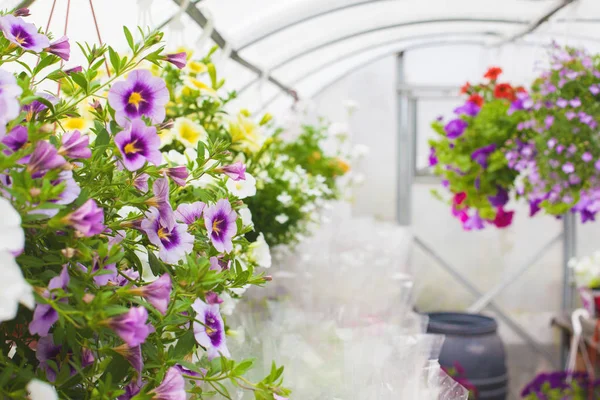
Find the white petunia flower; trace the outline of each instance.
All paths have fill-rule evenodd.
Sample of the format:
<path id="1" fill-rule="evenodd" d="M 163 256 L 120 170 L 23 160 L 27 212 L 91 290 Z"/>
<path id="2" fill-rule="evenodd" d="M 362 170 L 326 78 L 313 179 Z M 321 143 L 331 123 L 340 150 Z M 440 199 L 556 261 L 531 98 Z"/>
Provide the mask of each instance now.
<path id="1" fill-rule="evenodd" d="M 245 227 L 248 226 L 253 225 L 252 216 L 252 214 L 249 208 L 245 207 L 238 210 L 238 213 L 242 221 L 242 225 Z"/>
<path id="2" fill-rule="evenodd" d="M 228 316 L 232 315 L 233 312 L 236 306 L 237 300 L 231 297 L 227 292 L 222 292 L 219 296 L 223 301 L 220 305 L 220 310 L 223 315 L 227 315 Z"/>
<path id="3" fill-rule="evenodd" d="M 58 396 L 54 388 L 51 384 L 36 379 L 32 379 L 27 385 L 27 390 L 29 394 L 29 400 L 58 400 Z"/>
<path id="4" fill-rule="evenodd" d="M 240 199 L 242 199 L 256 195 L 256 181 L 254 177 L 246 172 L 246 179 L 244 180 L 235 181 L 231 179 L 227 179 L 226 186 L 230 192 Z"/>
<path id="5" fill-rule="evenodd" d="M 160 148 L 164 147 L 171 144 L 175 138 L 175 136 L 172 130 L 168 129 L 164 129 L 159 132 L 158 133 L 160 140 Z"/>
<path id="6" fill-rule="evenodd" d="M 331 136 L 336 137 L 344 137 L 348 135 L 349 129 L 348 125 L 344 123 L 333 123 L 329 126 L 328 130 L 328 134 Z"/>
<path id="7" fill-rule="evenodd" d="M 286 223 L 289 219 L 289 217 L 288 216 L 284 214 L 281 214 L 277 216 L 276 215 L 275 220 L 281 224 L 282 224 Z"/>
<path id="8" fill-rule="evenodd" d="M 286 192 L 284 192 L 277 196 L 277 200 L 281 203 L 286 207 L 290 205 L 291 204 L 293 199 L 291 195 L 290 195 Z"/>
<path id="9" fill-rule="evenodd" d="M 7 199 L 0 197 L 0 215 L 2 216 L 0 220 L 0 251 L 8 251 L 16 256 L 23 251 L 25 242 L 24 232 L 21 226 L 21 216 Z"/>
<path id="10" fill-rule="evenodd" d="M 353 147 L 352 152 L 352 158 L 355 159 L 360 159 L 364 157 L 369 154 L 370 150 L 368 146 L 361 144 L 357 144 Z"/>
<path id="11" fill-rule="evenodd" d="M 32 310 L 35 305 L 32 288 L 24 278 L 21 269 L 10 252 L 6 250 L 0 250 L 0 275 L 2 278 L 0 281 L 0 322 L 14 319 L 17 314 L 19 302 Z"/>
<path id="12" fill-rule="evenodd" d="M 264 237 L 263 233 L 260 233 L 256 241 L 249 246 L 252 252 L 252 257 L 255 262 L 261 267 L 266 268 L 270 268 L 272 264 L 272 260 L 269 246 Z"/>

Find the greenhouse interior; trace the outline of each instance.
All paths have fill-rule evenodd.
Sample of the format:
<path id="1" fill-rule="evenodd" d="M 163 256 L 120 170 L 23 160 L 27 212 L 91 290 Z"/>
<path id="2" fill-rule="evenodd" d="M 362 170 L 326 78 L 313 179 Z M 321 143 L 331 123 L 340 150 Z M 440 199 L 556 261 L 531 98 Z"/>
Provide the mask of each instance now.
<path id="1" fill-rule="evenodd" d="M 600 0 L 0 0 L 0 399 L 239 400 L 435 400 L 600 399 L 600 229 L 595 221 L 600 205 Z"/>

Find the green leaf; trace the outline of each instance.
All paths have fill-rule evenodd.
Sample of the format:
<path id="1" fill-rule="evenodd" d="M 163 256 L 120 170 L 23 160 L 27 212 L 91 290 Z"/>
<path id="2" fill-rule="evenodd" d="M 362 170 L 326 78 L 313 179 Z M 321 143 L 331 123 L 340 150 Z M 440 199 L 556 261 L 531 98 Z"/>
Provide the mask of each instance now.
<path id="1" fill-rule="evenodd" d="M 97 132 L 97 135 L 95 141 L 95 147 L 108 145 L 110 141 L 110 137 L 108 131 L 103 128 Z"/>
<path id="2" fill-rule="evenodd" d="M 101 379 L 102 381 L 106 380 L 107 376 L 110 375 L 115 382 L 119 382 L 129 373 L 130 365 L 128 361 L 120 355 L 116 355 L 107 367 Z M 70 370 L 67 367 L 66 370 Z"/>
<path id="3" fill-rule="evenodd" d="M 255 360 L 253 359 L 247 359 L 236 365 L 232 372 L 234 376 L 241 376 L 245 374 L 248 370 L 252 368 L 253 365 Z"/>
<path id="4" fill-rule="evenodd" d="M 71 79 L 87 93 L 88 91 L 88 82 L 83 73 L 79 72 L 80 73 L 75 73 L 71 74 Z"/>
<path id="5" fill-rule="evenodd" d="M 37 65 L 34 69 L 34 75 L 38 73 L 45 68 L 59 61 L 60 57 L 52 55 L 48 55 L 46 56 L 41 58 L 40 62 Z"/>
<path id="6" fill-rule="evenodd" d="M 113 48 L 109 46 L 108 48 L 110 61 L 117 75 L 120 73 L 120 68 L 121 66 L 120 59 L 119 55 L 115 52 Z"/>
<path id="7" fill-rule="evenodd" d="M 126 37 L 127 42 L 131 50 L 135 52 L 135 46 L 132 34 L 126 26 L 123 26 L 123 30 Z"/>
<path id="8" fill-rule="evenodd" d="M 184 335 L 180 337 L 172 353 L 171 357 L 175 359 L 178 362 L 191 353 L 192 353 L 193 349 L 196 344 L 196 342 L 193 331 L 189 329 Z"/>
<path id="9" fill-rule="evenodd" d="M 154 275 L 158 275 L 159 274 L 165 270 L 164 265 L 156 256 L 152 250 L 148 249 L 147 251 L 148 253 L 148 257 L 149 265 Z"/>

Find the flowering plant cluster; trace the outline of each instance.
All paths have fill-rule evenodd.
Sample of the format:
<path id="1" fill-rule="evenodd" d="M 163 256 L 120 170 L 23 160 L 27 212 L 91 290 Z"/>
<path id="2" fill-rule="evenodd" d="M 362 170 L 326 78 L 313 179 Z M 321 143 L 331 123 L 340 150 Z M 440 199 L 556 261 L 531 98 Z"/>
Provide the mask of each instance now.
<path id="1" fill-rule="evenodd" d="M 579 258 L 573 258 L 569 260 L 568 265 L 573 271 L 575 280 L 577 287 L 582 288 L 596 289 L 600 288 L 600 251 L 596 251 L 591 257 L 587 256 Z"/>
<path id="2" fill-rule="evenodd" d="M 575 372 L 570 375 L 566 372 L 560 371 L 561 372 L 543 373 L 536 376 L 521 392 L 521 398 L 528 400 L 562 399 L 581 400 L 586 400 L 600 396 L 600 381 L 593 381 L 587 373 L 579 372 Z"/>
<path id="3" fill-rule="evenodd" d="M 266 150 L 252 167 L 258 179 L 256 196 L 248 199 L 248 204 L 255 221 L 256 230 L 263 233 L 269 245 L 294 244 L 305 235 L 309 233 L 311 223 L 316 223 L 319 219 L 319 211 L 327 201 L 338 199 L 340 194 L 335 180 L 349 171 L 350 167 L 338 154 L 328 154 L 324 149 L 323 143 L 326 139 L 329 125 L 323 122 L 318 125 L 302 125 L 300 134 L 292 141 L 284 140 L 283 135 L 275 134 L 266 146 Z"/>
<path id="4" fill-rule="evenodd" d="M 559 47 L 554 45 L 548 70 L 543 71 L 532 87 L 532 106 L 526 110 L 527 119 L 518 125 L 519 139 L 507 154 L 510 167 L 520 173 L 517 192 L 528 200 L 532 215 L 542 209 L 548 214 L 558 216 L 568 211 L 580 214 L 582 222 L 593 220 L 600 207 L 600 143 L 597 136 L 600 113 L 600 57 L 590 55 L 581 50 Z"/>
<path id="5" fill-rule="evenodd" d="M 502 228 L 511 224 L 514 212 L 504 209 L 509 200 L 509 193 L 513 187 L 517 172 L 509 166 L 505 154 L 517 134 L 517 126 L 522 117 L 523 109 L 529 105 L 529 96 L 522 87 L 515 88 L 508 83 L 502 83 L 497 80 L 503 71 L 497 67 L 491 67 L 484 76 L 485 83 L 475 85 L 465 84 L 460 93 L 468 96 L 465 103 L 454 110 L 455 117 L 446 123 L 440 118 L 432 124 L 433 129 L 439 134 L 440 138 L 430 141 L 431 149 L 429 160 L 436 174 L 443 177 L 443 182 L 452 194 L 451 200 L 452 214 L 462 222 L 464 230 L 483 229 L 486 224 Z"/>
<path id="6" fill-rule="evenodd" d="M 256 270 L 259 264 L 245 235 L 253 228 L 242 220 L 243 201 L 229 187 L 225 179 L 244 180 L 244 164 L 229 164 L 230 142 L 209 137 L 186 148 L 185 154 L 161 154 L 161 135 L 171 124 L 165 121 L 168 107 L 177 101 L 162 79 L 143 67 L 148 62 L 168 71 L 186 66 L 185 54 L 163 54 L 160 32 L 140 32 L 141 40 L 135 42 L 129 29 L 123 28 L 132 54 L 121 57 L 109 46 L 81 46 L 88 65 L 64 70 L 56 64 L 70 57 L 70 42 L 64 37 L 54 41 L 25 20 L 26 9 L 0 16 L 0 212 L 2 216 L 0 250 L 2 278 L 0 294 L 0 397 L 14 399 L 92 398 L 97 399 L 202 399 L 218 395 L 231 399 L 230 390 L 249 390 L 260 400 L 284 399 L 290 392 L 281 386 L 283 368 L 274 367 L 262 382 L 251 382 L 244 377 L 253 360 L 233 361 L 227 345 L 228 326 L 221 312 L 227 298 L 239 296 L 248 285 L 263 285 L 269 278 Z M 114 74 L 100 80 L 100 68 L 109 62 Z M 35 66 L 22 61 L 27 52 L 40 58 Z M 42 91 L 44 87 L 55 87 L 57 81 L 64 95 Z M 182 128 L 182 133 L 192 141 L 195 131 Z M 66 126 L 79 125 L 81 130 L 70 130 Z"/>
<path id="7" fill-rule="evenodd" d="M 259 257 L 266 245 L 293 244 L 307 231 L 308 225 L 316 219 L 316 212 L 325 202 L 338 197 L 335 178 L 346 173 L 350 166 L 335 156 L 326 155 L 322 143 L 326 136 L 327 126 L 304 126 L 300 135 L 291 143 L 282 138 L 282 129 L 273 129 L 270 115 L 266 114 L 255 120 L 248 110 L 242 109 L 232 115 L 225 110 L 236 96 L 235 92 L 222 94 L 226 81 L 218 77 L 217 72 L 211 61 L 211 53 L 201 59 L 191 60 L 181 70 L 175 66 L 168 66 L 161 71 L 174 101 L 167 104 L 167 116 L 174 120 L 173 128 L 161 132 L 161 148 L 168 158 L 186 160 L 190 154 L 194 157 L 208 142 L 224 142 L 228 144 L 227 167 L 211 164 L 216 171 L 222 171 L 227 175 L 225 186 L 237 199 L 242 199 L 249 206 L 240 210 L 242 218 L 256 229 L 245 236 L 254 241 L 259 264 L 270 263 L 265 257 Z M 206 177 L 198 184 L 206 187 L 215 183 L 211 178 Z"/>

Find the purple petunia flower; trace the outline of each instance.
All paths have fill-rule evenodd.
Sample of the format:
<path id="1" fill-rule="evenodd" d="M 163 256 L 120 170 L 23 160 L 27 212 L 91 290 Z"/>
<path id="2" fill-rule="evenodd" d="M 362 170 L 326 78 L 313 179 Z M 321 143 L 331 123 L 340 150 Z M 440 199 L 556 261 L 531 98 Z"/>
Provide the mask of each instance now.
<path id="1" fill-rule="evenodd" d="M 49 304 L 37 304 L 33 314 L 33 318 L 29 325 L 29 331 L 32 335 L 37 334 L 42 337 L 47 336 L 51 327 L 58 321 L 59 317 L 58 312 Z M 43 292 L 43 297 L 48 298 L 52 296 L 50 292 L 52 290 L 59 289 L 66 290 L 70 280 L 67 265 L 64 265 L 59 275 L 53 278 L 49 281 L 48 288 Z"/>
<path id="2" fill-rule="evenodd" d="M 36 357 L 39 362 L 39 368 L 45 371 L 47 380 L 53 383 L 56 379 L 57 373 L 48 363 L 48 361 L 52 361 L 60 369 L 61 365 L 59 358 L 62 348 L 62 346 L 58 346 L 54 344 L 53 337 L 51 334 L 38 339 L 36 350 Z"/>
<path id="3" fill-rule="evenodd" d="M 568 101 L 566 99 L 560 98 L 556 101 L 556 105 L 560 108 L 564 108 L 567 107 L 568 103 Z"/>
<path id="4" fill-rule="evenodd" d="M 487 168 L 487 162 L 488 158 L 496 149 L 496 144 L 492 143 L 492 144 L 482 147 L 474 151 L 471 155 L 472 160 L 480 164 L 483 168 Z"/>
<path id="5" fill-rule="evenodd" d="M 59 173 L 58 179 L 50 181 L 52 185 L 56 186 L 60 184 L 64 184 L 64 188 L 57 198 L 51 199 L 48 201 L 55 204 L 64 205 L 70 204 L 78 198 L 81 192 L 81 189 L 73 177 L 73 172 L 70 170 L 64 170 Z M 59 210 L 56 208 L 48 208 L 46 209 L 37 209 L 32 213 L 41 214 L 51 217 L 55 216 Z"/>
<path id="6" fill-rule="evenodd" d="M 219 304 L 223 303 L 223 301 L 218 295 L 218 294 L 212 291 L 209 291 L 205 293 L 205 295 L 206 303 L 210 305 L 213 304 Z"/>
<path id="7" fill-rule="evenodd" d="M 596 95 L 600 94 L 600 85 L 593 85 L 589 87 L 590 92 L 595 96 Z"/>
<path id="8" fill-rule="evenodd" d="M 548 148 L 552 149 L 557 144 L 557 140 L 554 138 L 552 138 L 548 140 L 547 144 Z"/>
<path id="9" fill-rule="evenodd" d="M 475 116 L 479 113 L 480 109 L 478 105 L 473 102 L 469 101 L 468 101 L 463 105 L 454 109 L 454 113 L 457 115 L 465 115 L 474 117 Z"/>
<path id="10" fill-rule="evenodd" d="M 482 218 L 480 217 L 478 212 L 476 212 L 473 216 L 469 217 L 463 224 L 463 229 L 468 231 L 473 230 L 480 230 L 484 229 L 484 222 Z"/>
<path id="11" fill-rule="evenodd" d="M 181 52 L 179 53 L 167 54 L 164 59 L 166 61 L 171 63 L 177 67 L 179 69 L 181 69 L 185 67 L 187 62 L 187 56 L 186 52 Z"/>
<path id="12" fill-rule="evenodd" d="M 134 287 L 129 290 L 130 293 L 143 297 L 160 312 L 165 315 L 169 304 L 172 287 L 172 282 L 169 274 L 163 274 L 162 276 L 148 285 L 141 287 Z"/>
<path id="13" fill-rule="evenodd" d="M 112 318 L 108 321 L 108 325 L 131 347 L 134 347 L 144 343 L 148 335 L 154 331 L 152 324 L 146 324 L 148 316 L 147 310 L 143 307 L 132 307 L 128 312 Z"/>
<path id="14" fill-rule="evenodd" d="M 201 218 L 203 211 L 207 204 L 199 201 L 192 203 L 186 203 L 180 204 L 175 212 L 175 218 L 179 221 L 189 225 L 193 223 L 197 220 Z"/>
<path id="15" fill-rule="evenodd" d="M 145 124 L 143 120 L 139 119 L 135 119 L 127 128 L 116 135 L 114 140 L 123 157 L 123 165 L 130 171 L 135 171 L 143 167 L 146 161 L 158 166 L 162 160 L 160 149 L 160 138 L 156 132 L 156 128 Z"/>
<path id="16" fill-rule="evenodd" d="M 207 372 L 208 371 L 204 368 L 199 368 L 200 372 L 193 371 L 186 368 L 179 364 L 176 364 L 174 367 L 178 369 L 183 375 L 187 375 L 192 377 L 199 378 L 206 376 Z"/>
<path id="17" fill-rule="evenodd" d="M 545 119 L 545 125 L 546 129 L 548 129 L 553 125 L 555 117 L 551 115 L 548 115 Z"/>
<path id="18" fill-rule="evenodd" d="M 171 218 L 163 218 L 157 208 L 151 207 L 147 214 L 147 218 L 142 221 L 141 227 L 146 233 L 150 242 L 159 247 L 159 258 L 170 264 L 176 264 L 193 250 L 194 238 L 187 230 L 188 226 L 186 224 L 170 222 Z"/>
<path id="19" fill-rule="evenodd" d="M 148 185 L 149 175 L 145 173 L 141 173 L 143 174 L 138 175 L 134 178 L 133 183 L 134 187 L 142 192 L 147 192 L 148 190 Z"/>
<path id="20" fill-rule="evenodd" d="M 569 174 L 574 172 L 575 170 L 575 169 L 572 163 L 568 162 L 564 164 L 563 163 L 562 169 L 564 173 Z"/>
<path id="21" fill-rule="evenodd" d="M 47 109 L 47 105 L 42 102 L 38 100 L 35 100 L 30 103 L 25 105 L 22 107 L 23 111 L 27 112 L 27 120 L 31 120 L 35 114 L 37 114 Z M 51 94 L 40 92 L 36 93 L 35 92 L 35 96 L 42 98 L 54 105 L 58 103 L 59 99 Z"/>
<path id="22" fill-rule="evenodd" d="M 197 314 L 193 326 L 194 334 L 197 342 L 207 350 L 207 356 L 210 361 L 221 354 L 226 357 L 231 356 L 226 345 L 225 338 L 224 323 L 220 313 L 218 304 L 207 304 L 198 298 L 191 306 Z"/>
<path id="23" fill-rule="evenodd" d="M 25 22 L 21 17 L 16 17 L 12 15 L 6 15 L 1 17 L 0 18 L 0 29 L 4 34 L 5 38 L 24 49 L 38 53 L 43 51 L 43 49 L 49 46 L 49 39 L 38 31 L 34 24 Z"/>
<path id="24" fill-rule="evenodd" d="M 583 161 L 587 163 L 588 162 L 592 161 L 593 157 L 591 153 L 587 152 L 585 152 L 581 157 Z"/>
<path id="25" fill-rule="evenodd" d="M 233 164 L 220 167 L 218 171 L 223 173 L 233 180 L 235 181 L 244 180 L 246 179 L 245 175 L 246 167 L 242 162 L 239 161 Z"/>
<path id="26" fill-rule="evenodd" d="M 146 70 L 135 70 L 129 74 L 128 78 L 124 81 L 115 83 L 111 88 L 108 95 L 108 101 L 110 105 L 115 111 L 115 119 L 121 126 L 125 126 L 129 120 L 133 120 L 143 116 L 147 117 L 154 123 L 159 123 L 164 120 L 166 113 L 165 106 L 169 100 L 169 92 L 164 81 L 160 78 L 154 77 L 150 71 Z"/>
<path id="27" fill-rule="evenodd" d="M 161 384 L 157 387 L 149 392 L 152 396 L 152 400 L 186 400 L 185 381 L 180 370 L 176 367 L 170 367 L 168 370 Z"/>
<path id="28" fill-rule="evenodd" d="M 151 207 L 158 208 L 160 216 L 163 220 L 163 223 L 172 226 L 175 222 L 175 217 L 170 203 L 169 192 L 169 181 L 165 178 L 158 178 L 153 184 L 153 190 L 154 196 L 147 200 L 146 203 Z"/>
<path id="29" fill-rule="evenodd" d="M 51 43 L 45 50 L 63 59 L 63 60 L 68 61 L 70 57 L 70 45 L 67 37 L 64 36 L 59 39 Z"/>
<path id="30" fill-rule="evenodd" d="M 444 129 L 448 138 L 451 139 L 455 139 L 459 137 L 463 134 L 465 130 L 468 126 L 467 122 L 461 119 L 453 119 L 445 125 Z"/>
<path id="31" fill-rule="evenodd" d="M 13 12 L 13 15 L 17 17 L 26 17 L 30 15 L 30 10 L 27 8 L 19 8 Z"/>
<path id="32" fill-rule="evenodd" d="M 532 100 L 528 93 L 522 92 L 516 93 L 516 100 L 512 102 L 510 107 L 508 111 L 508 115 L 512 115 L 515 111 L 531 109 L 534 105 Z"/>
<path id="33" fill-rule="evenodd" d="M 118 275 L 115 280 L 115 284 L 119 286 L 125 286 L 130 283 L 130 279 L 134 281 L 140 279 L 139 272 L 131 268 L 120 272 L 122 273 Z"/>
<path id="34" fill-rule="evenodd" d="M 130 346 L 126 343 L 121 345 L 112 349 L 112 350 L 116 352 L 126 359 L 136 371 L 138 375 L 138 382 L 142 383 L 141 382 L 141 374 L 143 367 L 143 359 L 140 345 L 134 346 Z"/>
<path id="35" fill-rule="evenodd" d="M 64 216 L 64 221 L 85 236 L 90 237 L 103 232 L 105 228 L 103 224 L 104 220 L 104 214 L 102 208 L 98 207 L 96 203 L 93 199 L 88 199 L 83 205 L 73 212 L 65 217 Z"/>
<path id="36" fill-rule="evenodd" d="M 0 136 L 4 135 L 6 131 L 6 124 L 19 116 L 20 110 L 20 104 L 18 98 L 22 93 L 22 89 L 17 83 L 15 76 L 11 73 L 0 69 Z"/>
<path id="37" fill-rule="evenodd" d="M 61 156 L 58 153 L 55 147 L 46 141 L 39 141 L 36 146 L 28 161 L 27 170 L 29 172 L 33 175 L 38 176 L 44 174 L 46 171 L 62 167 L 66 164 L 66 160 Z"/>
<path id="38" fill-rule="evenodd" d="M 93 266 L 91 272 L 94 281 L 96 285 L 101 286 L 106 286 L 109 282 L 113 282 L 117 279 L 118 273 L 115 263 L 105 264 L 101 263 L 99 257 L 95 256 L 93 260 Z M 88 268 L 83 265 L 79 263 L 78 266 L 86 273 L 88 272 Z"/>
<path id="39" fill-rule="evenodd" d="M 569 101 L 570 106 L 574 108 L 577 108 L 581 106 L 582 104 L 580 99 L 578 98 L 574 98 Z"/>
<path id="40" fill-rule="evenodd" d="M 575 119 L 574 118 L 578 115 L 573 111 L 569 111 L 565 113 L 565 117 L 569 120 Z"/>
<path id="41" fill-rule="evenodd" d="M 500 207 L 505 205 L 508 203 L 509 199 L 508 193 L 506 189 L 501 186 L 497 185 L 497 192 L 495 196 L 488 196 L 488 199 L 493 206 L 496 207 Z"/>
<path id="42" fill-rule="evenodd" d="M 73 75 L 71 74 L 82 72 L 83 70 L 84 69 L 80 66 L 75 66 L 75 67 L 68 69 L 64 70 L 63 72 L 68 75 Z"/>
<path id="43" fill-rule="evenodd" d="M 183 187 L 186 185 L 186 181 L 189 175 L 188 170 L 186 166 L 177 166 L 175 167 L 166 168 L 162 171 L 168 176 L 179 186 Z"/>
<path id="44" fill-rule="evenodd" d="M 4 153 L 8 155 L 12 152 L 15 152 L 22 148 L 28 141 L 28 131 L 24 126 L 18 125 L 11 130 L 6 136 L 2 138 L 1 142 L 11 150 L 5 150 Z"/>
<path id="45" fill-rule="evenodd" d="M 89 137 L 86 135 L 82 135 L 77 129 L 75 131 L 64 133 L 62 137 L 62 144 L 58 151 L 59 154 L 66 156 L 70 158 L 91 158 L 91 151 L 88 146 L 89 146 Z"/>
<path id="46" fill-rule="evenodd" d="M 207 207 L 204 211 L 204 215 L 205 225 L 214 247 L 220 252 L 225 252 L 230 253 L 233 249 L 232 238 L 237 232 L 237 227 L 235 222 L 237 218 L 236 212 L 232 210 L 231 205 L 227 199 L 220 199 L 215 205 Z"/>
<path id="47" fill-rule="evenodd" d="M 435 148 L 431 147 L 430 150 L 429 157 L 428 155 L 429 166 L 434 166 L 438 164 L 438 160 L 436 155 Z"/>
<path id="48" fill-rule="evenodd" d="M 222 260 L 223 259 L 215 256 L 213 256 L 209 258 L 210 264 L 210 270 L 221 271 L 228 270 L 230 266 L 230 261 L 226 262 Z"/>

